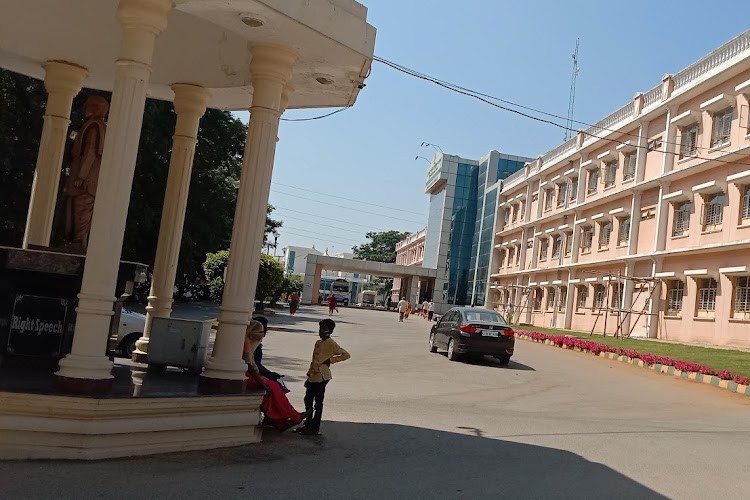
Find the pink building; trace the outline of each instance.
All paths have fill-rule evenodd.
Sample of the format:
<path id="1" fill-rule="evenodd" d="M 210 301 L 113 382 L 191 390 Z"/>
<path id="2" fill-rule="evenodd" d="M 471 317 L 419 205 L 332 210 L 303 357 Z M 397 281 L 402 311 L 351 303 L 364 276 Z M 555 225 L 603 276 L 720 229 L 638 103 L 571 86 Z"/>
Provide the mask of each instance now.
<path id="1" fill-rule="evenodd" d="M 422 266 L 424 256 L 426 233 L 426 227 L 402 240 L 396 244 L 396 264 L 408 266 Z M 407 297 L 410 292 L 402 287 L 403 283 L 401 278 L 394 278 L 391 293 L 392 300 L 397 300 L 401 297 Z M 427 284 L 423 286 L 420 282 L 420 296 L 424 295 L 422 288 L 427 292 Z M 420 297 L 408 297 L 408 300 L 417 302 Z"/>
<path id="2" fill-rule="evenodd" d="M 585 331 L 632 332 L 632 336 L 750 347 L 750 30 L 675 75 L 666 75 L 660 84 L 546 154 L 507 179 L 499 201 L 496 232 L 488 289 L 488 306 L 513 314 L 513 321 Z"/>

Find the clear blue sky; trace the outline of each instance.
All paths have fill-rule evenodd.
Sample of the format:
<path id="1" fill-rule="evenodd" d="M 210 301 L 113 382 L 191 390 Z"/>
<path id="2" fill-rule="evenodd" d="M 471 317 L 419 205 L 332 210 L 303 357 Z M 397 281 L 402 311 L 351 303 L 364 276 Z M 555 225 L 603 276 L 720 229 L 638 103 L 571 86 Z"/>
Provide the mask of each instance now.
<path id="1" fill-rule="evenodd" d="M 689 0 L 676 3 L 639 0 L 626 2 L 531 0 L 523 2 L 467 0 L 461 3 L 444 0 L 368 0 L 368 21 L 377 28 L 376 55 L 450 82 L 564 116 L 567 111 L 573 52 L 577 36 L 581 38 L 575 118 L 592 124 L 632 99 L 636 92 L 650 90 L 666 72 L 673 74 L 750 27 L 745 1 L 711 2 Z M 425 226 L 428 201 L 423 189 L 428 163 L 414 156 L 432 157 L 433 149 L 419 147 L 422 141 L 438 144 L 445 152 L 476 159 L 493 149 L 512 154 L 535 157 L 562 143 L 563 130 L 519 117 L 398 72 L 376 62 L 355 107 L 326 119 L 304 122 L 284 122 L 281 126 L 269 202 L 277 207 L 273 217 L 284 221 L 277 252 L 286 245 L 311 246 L 334 253 L 350 250 L 351 246 L 364 242 L 367 230 L 415 231 Z M 292 186 L 390 207 L 380 208 L 287 187 Z M 285 118 L 321 115 L 327 110 L 287 111 Z"/>

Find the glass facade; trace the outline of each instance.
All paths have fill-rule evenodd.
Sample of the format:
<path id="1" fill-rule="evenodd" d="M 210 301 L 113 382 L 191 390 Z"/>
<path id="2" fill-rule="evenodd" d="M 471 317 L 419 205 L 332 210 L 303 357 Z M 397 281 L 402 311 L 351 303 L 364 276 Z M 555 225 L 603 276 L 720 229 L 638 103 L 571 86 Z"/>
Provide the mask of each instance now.
<path id="1" fill-rule="evenodd" d="M 423 261 L 423 266 L 427 268 L 438 268 L 438 257 L 441 239 L 442 226 L 446 195 L 446 190 L 444 189 L 437 193 L 430 196 L 428 222 L 425 238 L 425 247 Z"/>
<path id="2" fill-rule="evenodd" d="M 459 163 L 457 171 L 452 214 L 451 219 L 450 244 L 447 259 L 447 270 L 448 280 L 446 284 L 446 291 L 445 300 L 447 304 L 456 305 L 466 305 L 470 299 L 469 281 L 473 279 L 473 272 L 471 268 L 473 241 L 476 227 L 477 209 L 478 167 L 467 164 Z"/>
<path id="3" fill-rule="evenodd" d="M 485 299 L 490 259 L 493 245 L 495 208 L 497 203 L 497 189 L 492 189 L 484 196 L 484 208 L 481 220 L 481 231 L 479 234 L 478 256 L 476 266 L 476 278 L 471 286 L 474 291 L 474 305 L 481 306 L 485 305 Z"/>

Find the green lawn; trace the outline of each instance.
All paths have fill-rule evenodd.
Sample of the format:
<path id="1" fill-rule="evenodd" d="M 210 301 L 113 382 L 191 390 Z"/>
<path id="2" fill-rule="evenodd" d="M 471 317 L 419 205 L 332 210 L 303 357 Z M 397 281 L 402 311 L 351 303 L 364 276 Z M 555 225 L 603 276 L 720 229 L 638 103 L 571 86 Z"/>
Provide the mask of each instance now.
<path id="1" fill-rule="evenodd" d="M 641 353 L 647 353 L 665 356 L 678 360 L 694 362 L 710 367 L 717 371 L 722 370 L 730 370 L 734 375 L 750 376 L 750 352 L 735 350 L 710 348 L 681 344 L 674 344 L 645 340 L 629 339 L 621 340 L 610 336 L 604 337 L 595 333 L 591 338 L 587 332 L 578 332 L 531 326 L 516 326 L 520 330 L 531 330 L 553 335 L 571 335 L 609 345 L 630 349 L 634 349 Z"/>

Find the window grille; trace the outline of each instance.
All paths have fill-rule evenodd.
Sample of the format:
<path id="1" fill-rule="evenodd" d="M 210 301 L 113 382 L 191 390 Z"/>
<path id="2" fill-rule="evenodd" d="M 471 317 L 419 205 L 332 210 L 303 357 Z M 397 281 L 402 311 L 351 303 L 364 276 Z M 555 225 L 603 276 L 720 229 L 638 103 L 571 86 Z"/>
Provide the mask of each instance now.
<path id="1" fill-rule="evenodd" d="M 621 219 L 620 224 L 620 230 L 619 235 L 618 244 L 622 245 L 627 243 L 629 240 L 631 220 L 630 217 Z"/>
<path id="2" fill-rule="evenodd" d="M 735 315 L 741 314 L 746 317 L 750 311 L 750 277 L 746 276 L 736 278 L 734 309 Z"/>
<path id="3" fill-rule="evenodd" d="M 662 140 L 661 136 L 649 141 L 648 140 L 647 147 L 648 152 L 656 151 L 661 149 L 662 145 Z"/>
<path id="4" fill-rule="evenodd" d="M 612 229 L 612 222 L 606 222 L 601 224 L 600 231 L 599 248 L 607 248 L 610 242 Z"/>
<path id="5" fill-rule="evenodd" d="M 730 143 L 730 137 L 732 117 L 733 112 L 731 108 L 730 108 L 715 114 L 713 118 L 713 126 L 711 143 L 711 147 L 716 147 Z"/>
<path id="6" fill-rule="evenodd" d="M 616 176 L 617 170 L 619 166 L 617 161 L 613 161 L 606 164 L 605 171 L 604 187 L 607 188 L 614 186 L 616 181 Z"/>
<path id="7" fill-rule="evenodd" d="M 701 279 L 700 282 L 697 299 L 697 309 L 699 313 L 712 313 L 715 311 L 717 288 L 717 281 L 711 278 L 706 279 Z"/>
<path id="8" fill-rule="evenodd" d="M 547 290 L 547 305 L 546 310 L 548 311 L 552 311 L 554 310 L 556 295 L 556 289 L 553 287 L 549 287 Z"/>
<path id="9" fill-rule="evenodd" d="M 689 229 L 690 216 L 691 206 L 691 202 L 683 202 L 675 206 L 673 225 L 673 236 L 682 236 L 687 234 Z"/>
<path id="10" fill-rule="evenodd" d="M 679 280 L 674 280 L 669 283 L 667 291 L 667 309 L 664 313 L 668 316 L 678 316 L 681 314 L 684 292 L 684 283 Z"/>
<path id="11" fill-rule="evenodd" d="M 565 256 L 570 256 L 572 252 L 573 234 L 571 233 L 566 233 L 565 250 Z"/>
<path id="12" fill-rule="evenodd" d="M 750 186 L 744 186 L 744 193 L 742 198 L 741 215 L 741 219 L 750 219 Z"/>
<path id="13" fill-rule="evenodd" d="M 517 221 L 519 213 L 519 206 L 514 204 L 512 208 L 513 208 L 512 212 L 512 222 L 514 223 Z"/>
<path id="14" fill-rule="evenodd" d="M 623 172 L 623 180 L 629 180 L 635 178 L 636 163 L 637 155 L 634 153 L 630 153 L 625 155 Z"/>
<path id="15" fill-rule="evenodd" d="M 725 199 L 725 195 L 721 193 L 712 196 L 704 201 L 702 212 L 702 217 L 703 231 L 718 229 L 721 227 L 723 216 L 723 207 Z"/>
<path id="16" fill-rule="evenodd" d="M 695 124 L 688 127 L 684 127 L 682 130 L 680 148 L 680 158 L 695 156 L 697 151 L 698 124 Z"/>
<path id="17" fill-rule="evenodd" d="M 578 286 L 578 291 L 577 310 L 585 309 L 588 297 L 588 288 L 585 286 Z"/>
<path id="18" fill-rule="evenodd" d="M 560 297 L 558 302 L 558 306 L 557 308 L 558 312 L 563 312 L 565 309 L 566 305 L 567 293 L 567 289 L 563 287 L 561 288 L 560 289 Z"/>
<path id="19" fill-rule="evenodd" d="M 559 207 L 564 206 L 567 196 L 567 183 L 562 183 L 558 185 L 557 202 L 557 206 Z"/>
<path id="20" fill-rule="evenodd" d="M 604 286 L 600 284 L 595 285 L 594 309 L 599 309 L 603 306 L 604 302 L 605 290 Z"/>
<path id="21" fill-rule="evenodd" d="M 562 246 L 562 236 L 560 235 L 556 235 L 553 241 L 552 256 L 554 258 L 559 258 Z"/>
<path id="22" fill-rule="evenodd" d="M 554 196 L 554 191 L 553 189 L 549 189 L 545 191 L 545 205 L 544 210 L 547 211 L 551 210 L 553 208 Z"/>
<path id="23" fill-rule="evenodd" d="M 587 189 L 587 194 L 593 194 L 597 192 L 600 174 L 599 169 L 594 169 L 589 172 L 589 175 Z"/>
<path id="24" fill-rule="evenodd" d="M 540 244 L 539 255 L 539 260 L 542 261 L 547 259 L 548 248 L 549 242 L 547 238 L 543 238 L 539 240 Z"/>
<path id="25" fill-rule="evenodd" d="M 535 288 L 533 293 L 532 302 L 532 309 L 535 311 L 541 311 L 542 304 L 543 290 L 540 288 Z"/>
<path id="26" fill-rule="evenodd" d="M 573 177 L 570 182 L 571 184 L 570 194 L 569 199 L 572 201 L 577 199 L 578 183 L 578 177 Z"/>
<path id="27" fill-rule="evenodd" d="M 584 251 L 590 251 L 592 245 L 594 232 L 593 228 L 590 227 L 582 229 L 582 233 L 581 250 Z"/>

